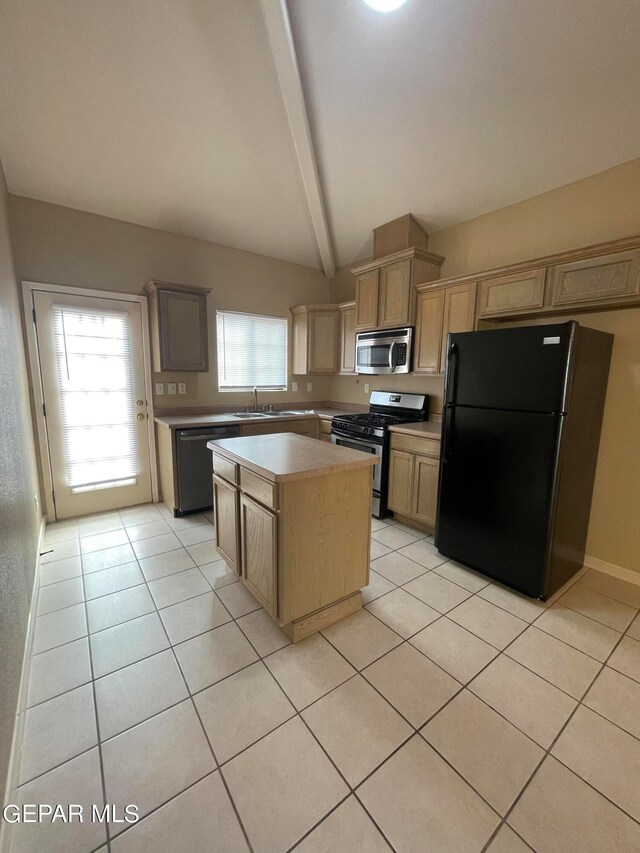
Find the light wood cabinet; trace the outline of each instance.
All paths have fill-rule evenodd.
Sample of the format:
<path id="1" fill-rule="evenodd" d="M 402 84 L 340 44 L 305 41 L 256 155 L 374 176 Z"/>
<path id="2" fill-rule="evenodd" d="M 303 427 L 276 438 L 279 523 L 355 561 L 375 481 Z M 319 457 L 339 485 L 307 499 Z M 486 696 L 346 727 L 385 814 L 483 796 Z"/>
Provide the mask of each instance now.
<path id="1" fill-rule="evenodd" d="M 377 327 L 378 319 L 379 283 L 380 272 L 378 268 L 359 274 L 356 279 L 356 321 L 355 326 L 356 330 L 363 330 Z"/>
<path id="2" fill-rule="evenodd" d="M 380 285 L 378 323 L 380 327 L 394 328 L 409 325 L 413 312 L 412 305 L 411 260 L 407 259 L 383 266 L 380 271 Z"/>
<path id="3" fill-rule="evenodd" d="M 476 282 L 452 286 L 427 286 L 418 288 L 417 299 L 416 337 L 414 351 L 413 373 L 443 373 L 446 365 L 446 355 L 447 337 L 448 333 L 470 331 L 474 329 L 475 320 Z"/>
<path id="4" fill-rule="evenodd" d="M 418 248 L 411 248 L 377 260 L 352 270 L 356 278 L 356 314 L 355 331 L 375 329 L 413 326 L 415 319 L 415 286 L 420 283 L 436 280 L 439 276 L 441 265 L 444 259 Z"/>
<path id="5" fill-rule="evenodd" d="M 640 250 L 622 252 L 556 265 L 550 269 L 551 285 L 551 302 L 554 307 L 567 307 L 578 308 L 587 305 L 592 307 L 604 303 L 611 305 L 625 301 L 640 294 Z"/>
<path id="6" fill-rule="evenodd" d="M 431 530 L 435 529 L 439 470 L 440 438 L 425 438 L 392 433 L 390 444 L 390 461 L 388 491 L 388 507 L 400 517 L 414 522 Z"/>
<path id="7" fill-rule="evenodd" d="M 477 320 L 503 321 L 530 316 L 543 316 L 574 315 L 579 313 L 640 306 L 640 236 L 634 236 L 510 265 L 489 271 L 442 280 L 437 283 L 450 293 L 452 315 L 468 316 L 464 298 L 458 288 L 477 288 L 476 315 Z M 420 310 L 420 292 L 425 289 L 418 287 L 418 325 Z M 453 301 L 458 303 L 454 310 Z"/>
<path id="8" fill-rule="evenodd" d="M 443 331 L 444 289 L 422 291 L 417 294 L 416 315 L 416 332 L 414 352 L 413 373 L 422 373 L 437 374 L 441 372 L 442 337 Z"/>
<path id="9" fill-rule="evenodd" d="M 208 357 L 208 331 L 207 296 L 210 291 L 206 289 L 151 280 L 144 288 L 149 298 L 149 311 L 151 334 L 153 368 L 154 372 L 207 372 L 209 368 Z"/>
<path id="10" fill-rule="evenodd" d="M 236 574 L 240 575 L 239 526 L 239 491 L 235 486 L 215 474 L 213 474 L 213 495 L 215 514 L 215 543 L 218 550 L 227 564 Z"/>
<path id="11" fill-rule="evenodd" d="M 246 424 L 242 425 L 242 436 L 250 436 L 290 432 L 302 435 L 306 435 L 313 438 L 318 438 L 319 427 L 317 418 L 313 417 L 305 419 L 299 419 L 288 421 L 272 421 L 265 418 L 258 423 Z"/>
<path id="12" fill-rule="evenodd" d="M 246 466 L 251 463 L 227 449 L 217 448 L 213 455 L 214 471 L 226 471 L 232 482 L 214 473 L 214 491 L 217 551 L 239 575 L 241 581 L 294 642 L 357 610 L 361 605 L 360 589 L 369 583 L 371 492 L 371 464 L 338 471 L 333 464 L 309 477 L 306 466 L 311 453 L 321 459 L 326 453 L 325 446 L 291 436 L 282 436 L 280 440 L 296 447 L 296 442 L 306 442 L 298 448 L 303 462 L 300 478 L 275 481 Z M 256 446 L 256 442 L 245 445 L 249 453 Z M 229 560 L 235 556 L 238 561 L 235 565 Z"/>
<path id="13" fill-rule="evenodd" d="M 293 317 L 293 348 L 292 371 L 294 375 L 321 374 L 337 373 L 339 366 L 340 315 L 337 305 L 315 305 L 313 306 L 297 306 L 291 309 Z"/>
<path id="14" fill-rule="evenodd" d="M 242 566 L 242 576 L 245 583 L 263 607 L 271 615 L 277 618 L 277 515 L 243 493 L 240 498 L 241 514 Z"/>
<path id="15" fill-rule="evenodd" d="M 332 423 L 331 418 L 321 417 L 319 419 L 319 437 L 322 441 L 331 442 L 331 429 Z"/>
<path id="16" fill-rule="evenodd" d="M 356 373 L 355 354 L 355 326 L 356 314 L 355 301 L 339 304 L 340 318 L 340 374 L 351 375 Z"/>
<path id="17" fill-rule="evenodd" d="M 414 454 L 391 449 L 390 454 L 388 497 L 388 507 L 407 516 L 412 512 Z"/>
<path id="18" fill-rule="evenodd" d="M 480 282 L 478 313 L 479 318 L 492 318 L 504 315 L 514 316 L 531 313 L 543 307 L 545 296 L 545 288 L 546 268 L 540 268 L 525 272 L 485 279 Z"/>
<path id="19" fill-rule="evenodd" d="M 439 470 L 439 463 L 437 459 L 416 455 L 414 459 L 413 484 L 413 497 L 412 514 L 422 523 L 435 528 Z"/>

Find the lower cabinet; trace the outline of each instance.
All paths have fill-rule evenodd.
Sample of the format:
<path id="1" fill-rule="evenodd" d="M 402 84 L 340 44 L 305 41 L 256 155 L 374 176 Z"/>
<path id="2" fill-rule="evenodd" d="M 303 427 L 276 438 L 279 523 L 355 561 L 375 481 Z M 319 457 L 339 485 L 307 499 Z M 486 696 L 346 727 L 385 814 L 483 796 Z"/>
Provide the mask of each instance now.
<path id="1" fill-rule="evenodd" d="M 214 473 L 213 478 L 213 495 L 215 514 L 215 540 L 217 549 L 227 564 L 236 574 L 240 574 L 239 506 L 239 492 L 237 487 L 227 482 Z"/>
<path id="2" fill-rule="evenodd" d="M 392 433 L 391 442 L 388 493 L 388 507 L 394 512 L 404 517 L 415 521 L 431 529 L 435 528 L 438 489 L 440 441 L 436 438 L 424 438 Z"/>
<path id="3" fill-rule="evenodd" d="M 318 418 L 308 418 L 288 421 L 274 421 L 270 422 L 265 419 L 259 423 L 247 424 L 242 427 L 242 436 L 249 436 L 290 432 L 315 438 L 319 437 Z"/>
<path id="4" fill-rule="evenodd" d="M 417 455 L 414 458 L 414 483 L 413 490 L 414 494 L 413 513 L 416 520 L 435 528 L 439 470 L 439 460 Z"/>
<path id="5" fill-rule="evenodd" d="M 244 581 L 264 608 L 273 616 L 277 616 L 277 547 L 278 525 L 276 513 L 264 507 L 243 493 L 240 498 L 240 506 L 242 553 L 242 574 Z"/>
<path id="6" fill-rule="evenodd" d="M 388 496 L 388 506 L 394 511 L 407 515 L 411 514 L 413 503 L 412 497 L 413 491 L 414 455 L 410 453 L 395 450 L 391 450 L 390 457 Z"/>

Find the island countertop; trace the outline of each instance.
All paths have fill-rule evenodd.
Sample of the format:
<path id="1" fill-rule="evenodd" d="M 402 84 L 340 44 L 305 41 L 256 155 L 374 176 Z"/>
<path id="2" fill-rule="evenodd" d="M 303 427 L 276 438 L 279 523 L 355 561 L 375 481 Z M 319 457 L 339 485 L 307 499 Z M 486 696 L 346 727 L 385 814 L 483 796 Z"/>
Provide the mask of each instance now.
<path id="1" fill-rule="evenodd" d="M 377 463 L 377 459 L 374 455 L 291 433 L 278 433 L 274 434 L 223 439 L 207 442 L 207 448 L 218 453 L 274 482 L 292 481 L 364 467 L 369 467 Z"/>

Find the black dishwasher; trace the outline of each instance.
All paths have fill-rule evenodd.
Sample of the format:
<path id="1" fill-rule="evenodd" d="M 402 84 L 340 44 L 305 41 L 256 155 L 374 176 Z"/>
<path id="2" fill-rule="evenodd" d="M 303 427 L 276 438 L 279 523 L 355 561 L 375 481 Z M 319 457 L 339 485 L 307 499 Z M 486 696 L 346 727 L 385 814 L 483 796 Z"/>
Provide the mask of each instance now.
<path id="1" fill-rule="evenodd" d="M 177 502 L 176 515 L 180 516 L 187 513 L 211 508 L 213 503 L 212 484 L 212 458 L 211 451 L 207 449 L 207 441 L 240 436 L 240 426 L 221 426 L 219 427 L 194 428 L 176 431 L 177 485 Z"/>

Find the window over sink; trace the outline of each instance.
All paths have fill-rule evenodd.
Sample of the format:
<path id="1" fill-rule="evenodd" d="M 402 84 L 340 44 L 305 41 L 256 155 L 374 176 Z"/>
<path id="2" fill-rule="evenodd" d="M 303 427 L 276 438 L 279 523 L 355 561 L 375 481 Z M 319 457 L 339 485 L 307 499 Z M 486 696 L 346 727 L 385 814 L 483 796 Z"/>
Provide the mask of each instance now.
<path id="1" fill-rule="evenodd" d="M 255 387 L 264 390 L 284 390 L 287 386 L 287 318 L 218 310 L 216 314 L 217 331 L 218 386 L 221 391 L 249 390 Z"/>

